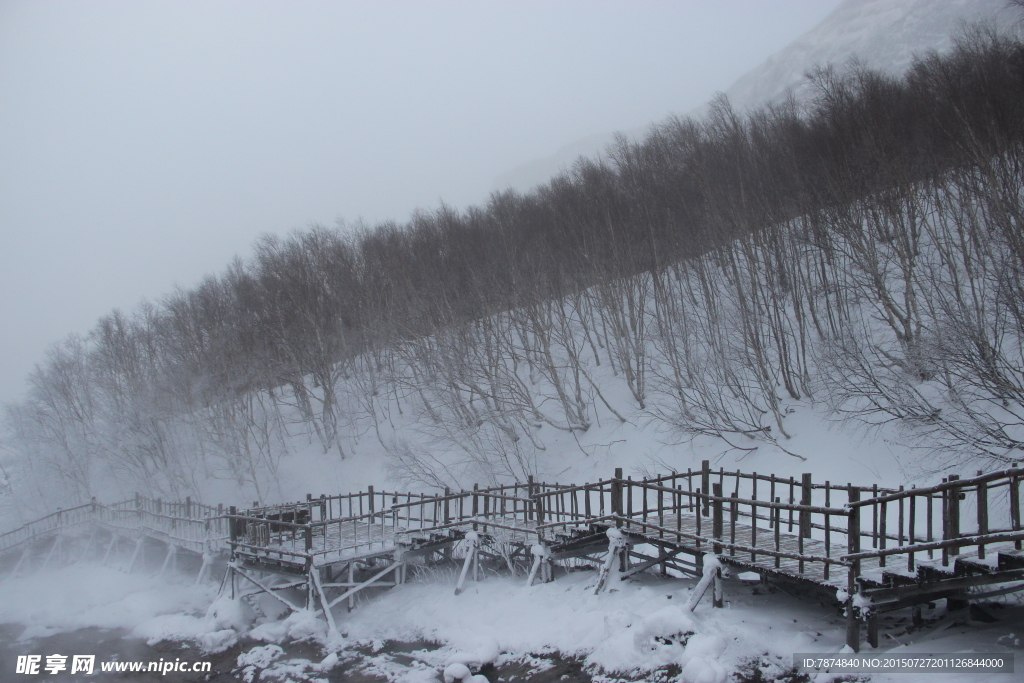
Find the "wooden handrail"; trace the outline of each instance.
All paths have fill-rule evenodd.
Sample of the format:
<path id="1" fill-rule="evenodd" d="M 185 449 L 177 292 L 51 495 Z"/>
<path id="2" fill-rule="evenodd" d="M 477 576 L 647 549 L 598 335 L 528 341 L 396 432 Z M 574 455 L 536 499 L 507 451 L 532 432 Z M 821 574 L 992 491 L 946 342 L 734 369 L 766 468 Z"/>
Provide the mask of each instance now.
<path id="1" fill-rule="evenodd" d="M 966 479 L 957 479 L 928 487 L 907 489 L 882 496 L 864 499 L 854 503 L 847 503 L 845 507 L 859 507 L 908 498 L 912 496 L 921 496 L 955 489 L 962 490 L 981 483 L 985 483 L 1005 477 L 1009 481 L 1016 478 L 1024 478 L 1024 472 L 1017 468 L 1010 468 Z"/>

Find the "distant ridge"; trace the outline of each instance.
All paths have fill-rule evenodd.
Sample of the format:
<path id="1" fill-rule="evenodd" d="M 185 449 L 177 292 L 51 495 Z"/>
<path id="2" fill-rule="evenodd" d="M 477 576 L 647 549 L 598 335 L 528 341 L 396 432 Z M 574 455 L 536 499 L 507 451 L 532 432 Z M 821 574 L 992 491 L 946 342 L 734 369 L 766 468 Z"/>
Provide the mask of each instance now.
<path id="1" fill-rule="evenodd" d="M 725 93 L 736 109 L 752 108 L 783 97 L 792 91 L 799 99 L 809 88 L 805 73 L 816 65 L 827 64 L 842 66 L 855 58 L 868 67 L 896 74 L 905 72 L 915 56 L 933 50 L 943 52 L 949 49 L 958 30 L 962 25 L 980 22 L 1001 26 L 1009 26 L 1019 15 L 1007 7 L 1006 0 L 846 0 L 814 28 L 737 80 Z"/>
<path id="2" fill-rule="evenodd" d="M 1009 8 L 1006 0 L 846 0 L 815 27 L 739 79 L 724 92 L 736 110 L 744 110 L 783 98 L 792 91 L 799 99 L 808 93 L 806 73 L 816 65 L 831 64 L 841 67 L 855 58 L 867 67 L 901 74 L 910 64 L 914 56 L 932 50 L 943 52 L 951 47 L 954 36 L 961 25 L 980 22 L 1006 28 L 1020 18 L 1020 11 Z M 594 135 L 569 143 L 550 156 L 532 161 L 505 172 L 494 180 L 496 190 L 511 188 L 525 191 L 545 182 L 561 170 L 570 167 L 579 156 L 593 156 L 605 149 L 613 139 L 614 133 Z M 648 129 L 645 127 L 621 132 L 628 137 L 641 138 Z M 703 107 L 692 113 L 700 114 Z"/>

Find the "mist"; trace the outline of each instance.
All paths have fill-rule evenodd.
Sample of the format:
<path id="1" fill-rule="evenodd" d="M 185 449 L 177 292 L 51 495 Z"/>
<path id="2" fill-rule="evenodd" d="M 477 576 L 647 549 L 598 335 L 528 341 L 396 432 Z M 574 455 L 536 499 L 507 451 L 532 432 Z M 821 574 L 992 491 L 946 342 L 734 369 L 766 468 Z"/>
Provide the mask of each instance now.
<path id="1" fill-rule="evenodd" d="M 70 333 L 86 334 L 99 316 L 115 308 L 129 309 L 222 270 L 235 255 L 246 256 L 258 235 L 309 227 L 407 218 L 416 208 L 435 208 L 441 201 L 458 208 L 485 200 L 502 174 L 586 136 L 641 127 L 673 113 L 690 111 L 819 21 L 839 3 L 809 0 L 769 3 L 736 0 L 728 3 L 686 2 L 491 3 L 5 2 L 0 7 L 0 282 L 0 401 L 16 400 L 24 391 L 24 378 L 50 345 Z"/>

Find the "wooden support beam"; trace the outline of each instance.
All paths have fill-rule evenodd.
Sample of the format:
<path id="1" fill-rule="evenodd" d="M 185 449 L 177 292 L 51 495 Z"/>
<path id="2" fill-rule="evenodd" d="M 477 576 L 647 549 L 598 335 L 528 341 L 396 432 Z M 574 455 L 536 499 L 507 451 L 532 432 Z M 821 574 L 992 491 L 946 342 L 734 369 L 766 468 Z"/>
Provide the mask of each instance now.
<path id="1" fill-rule="evenodd" d="M 354 586 L 340 596 L 330 601 L 329 606 L 332 607 L 337 604 L 352 597 L 362 589 L 374 583 L 387 574 L 398 569 L 401 563 L 396 562 L 391 564 L 375 574 L 369 579 Z"/>
<path id="2" fill-rule="evenodd" d="M 474 580 L 479 580 L 478 575 L 478 560 L 477 555 L 480 545 L 480 539 L 476 532 L 470 532 L 465 536 L 468 543 L 468 550 L 455 590 L 455 595 L 459 595 L 463 591 L 465 580 L 471 565 L 474 565 Z"/>
<path id="3" fill-rule="evenodd" d="M 229 572 L 232 577 L 232 584 L 234 584 L 234 577 L 239 576 L 254 584 L 264 592 L 278 600 L 293 611 L 301 611 L 301 609 L 290 601 L 274 592 L 271 588 L 265 585 L 247 573 L 238 564 L 232 563 L 229 566 Z M 297 585 L 304 585 L 308 582 L 303 582 Z"/>
<path id="4" fill-rule="evenodd" d="M 320 601 L 323 612 L 328 623 L 328 635 L 331 640 L 337 640 L 339 636 L 335 620 L 331 611 L 331 605 L 328 600 L 320 580 L 319 569 L 315 566 L 311 566 L 309 575 L 311 585 L 315 587 L 316 593 Z"/>
<path id="5" fill-rule="evenodd" d="M 131 573 L 134 569 L 138 558 L 142 550 L 145 540 L 145 536 L 140 536 L 137 540 L 135 549 L 131 558 L 127 569 L 127 573 Z"/>
<path id="6" fill-rule="evenodd" d="M 365 585 L 358 582 L 345 582 L 322 582 L 321 584 L 323 588 L 349 588 L 357 586 L 362 586 L 365 588 L 374 588 L 378 587 L 385 588 L 392 588 L 401 584 L 394 581 L 380 581 Z"/>
<path id="7" fill-rule="evenodd" d="M 652 558 L 640 564 L 629 568 L 626 572 L 621 575 L 621 579 L 626 579 L 651 567 L 657 564 L 662 564 L 669 559 L 684 551 L 684 548 L 679 547 L 662 553 L 656 558 Z"/>

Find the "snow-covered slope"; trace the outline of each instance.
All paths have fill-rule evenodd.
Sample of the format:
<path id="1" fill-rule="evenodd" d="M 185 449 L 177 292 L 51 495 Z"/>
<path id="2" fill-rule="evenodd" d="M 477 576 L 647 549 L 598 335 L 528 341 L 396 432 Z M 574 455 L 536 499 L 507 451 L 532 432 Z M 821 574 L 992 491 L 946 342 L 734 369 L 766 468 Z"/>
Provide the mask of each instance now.
<path id="1" fill-rule="evenodd" d="M 951 46 L 955 35 L 962 25 L 979 22 L 1004 27 L 1011 25 L 1020 15 L 1018 10 L 1007 7 L 1006 0 L 847 0 L 813 29 L 745 75 L 724 92 L 736 109 L 755 107 L 784 96 L 791 91 L 799 96 L 810 87 L 805 74 L 816 65 L 831 64 L 841 67 L 854 58 L 868 67 L 894 73 L 903 73 L 915 56 L 932 50 L 945 51 Z"/>
<path id="2" fill-rule="evenodd" d="M 1014 26 L 1024 15 L 1020 9 L 1008 7 L 1007 0 L 846 0 L 814 28 L 743 76 L 723 91 L 737 110 L 755 107 L 780 98 L 793 91 L 798 97 L 810 87 L 805 74 L 816 65 L 832 64 L 841 67 L 855 59 L 869 67 L 899 74 L 908 67 L 914 56 L 931 50 L 944 51 L 952 45 L 953 38 L 963 25 L 980 22 L 1004 29 Z M 549 157 L 533 160 L 495 178 L 495 189 L 513 188 L 525 191 L 545 182 L 561 170 L 570 167 L 578 157 L 598 154 L 613 140 L 613 132 L 578 140 L 566 145 Z M 647 127 L 623 132 L 627 137 L 640 138 L 646 133 Z"/>

